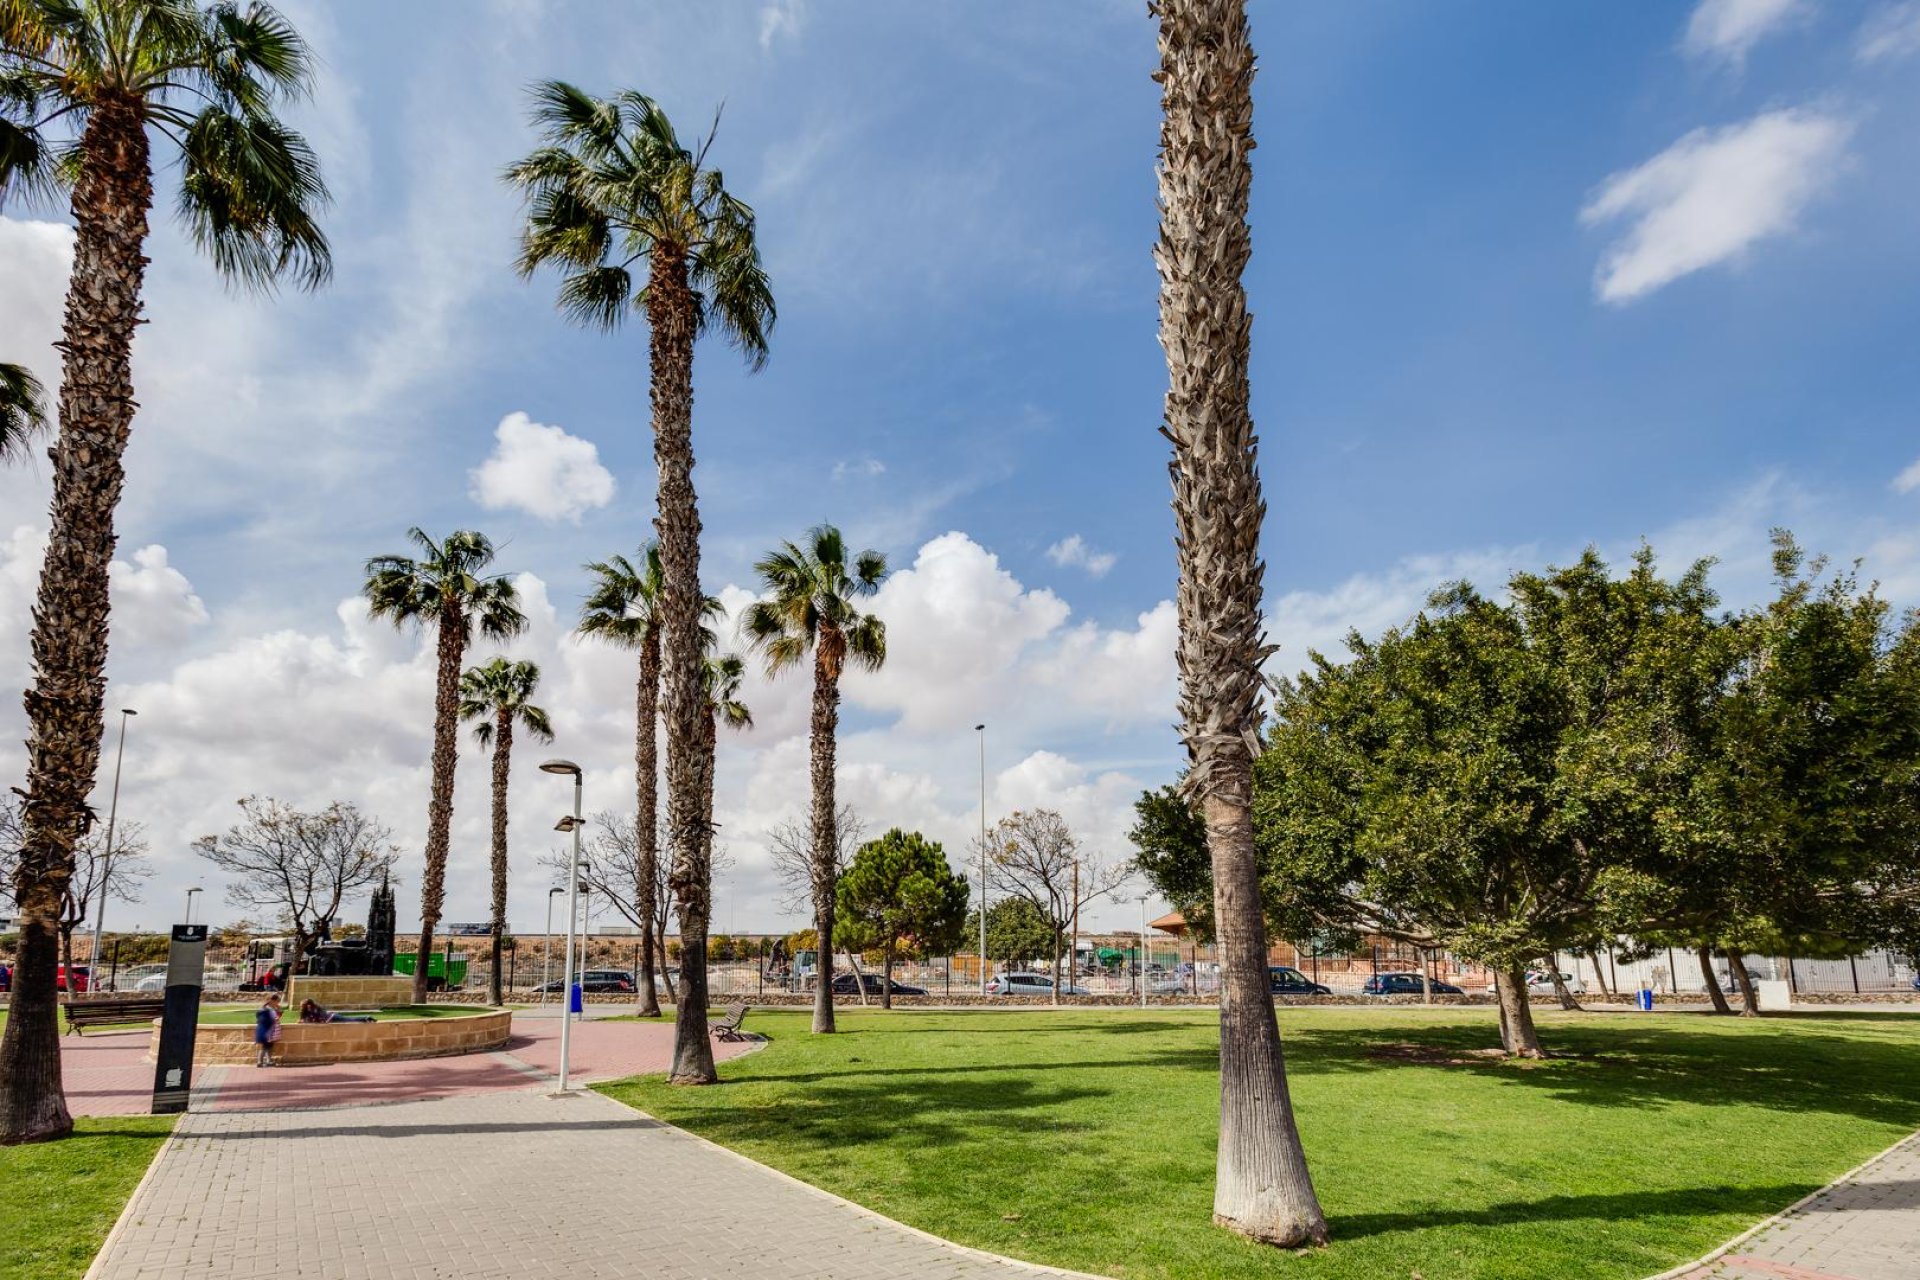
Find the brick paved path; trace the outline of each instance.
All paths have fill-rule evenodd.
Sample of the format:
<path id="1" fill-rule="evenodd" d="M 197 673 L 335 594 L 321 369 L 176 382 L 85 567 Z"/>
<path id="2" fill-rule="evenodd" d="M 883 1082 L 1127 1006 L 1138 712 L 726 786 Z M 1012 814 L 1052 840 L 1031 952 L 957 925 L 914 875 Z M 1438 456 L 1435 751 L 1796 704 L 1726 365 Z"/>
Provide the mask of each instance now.
<path id="1" fill-rule="evenodd" d="M 556 1099 L 539 1089 L 321 1111 L 215 1112 L 188 1115 L 134 1199 L 87 1280 L 383 1280 L 647 1277 L 651 1280 L 707 1280 L 712 1277 L 833 1278 L 840 1280 L 1013 1280 L 1040 1270 L 973 1254 L 897 1226 L 589 1092 Z"/>
<path id="2" fill-rule="evenodd" d="M 1914 1135 L 1865 1168 L 1827 1188 L 1750 1237 L 1737 1243 L 1718 1259 L 1684 1272 L 1677 1280 L 1920 1280 L 1920 1134 Z"/>

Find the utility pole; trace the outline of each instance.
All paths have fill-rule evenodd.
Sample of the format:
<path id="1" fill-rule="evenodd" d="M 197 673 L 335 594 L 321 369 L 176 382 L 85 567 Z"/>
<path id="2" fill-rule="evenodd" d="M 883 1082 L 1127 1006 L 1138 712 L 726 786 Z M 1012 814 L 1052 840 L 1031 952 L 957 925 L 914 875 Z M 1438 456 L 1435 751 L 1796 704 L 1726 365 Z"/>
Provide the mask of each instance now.
<path id="1" fill-rule="evenodd" d="M 975 725 L 979 737 L 980 781 L 980 849 L 979 954 L 979 986 L 981 996 L 987 995 L 987 956 L 986 951 L 988 850 L 987 833 L 984 740 L 985 723 Z"/>
<path id="2" fill-rule="evenodd" d="M 132 708 L 122 708 L 113 787 L 98 887 L 99 902 L 95 911 L 95 926 L 89 958 L 89 990 L 97 989 L 99 982 L 98 967 L 103 935 L 104 915 L 108 893 L 108 884 L 115 852 L 114 835 L 128 717 L 139 714 Z"/>

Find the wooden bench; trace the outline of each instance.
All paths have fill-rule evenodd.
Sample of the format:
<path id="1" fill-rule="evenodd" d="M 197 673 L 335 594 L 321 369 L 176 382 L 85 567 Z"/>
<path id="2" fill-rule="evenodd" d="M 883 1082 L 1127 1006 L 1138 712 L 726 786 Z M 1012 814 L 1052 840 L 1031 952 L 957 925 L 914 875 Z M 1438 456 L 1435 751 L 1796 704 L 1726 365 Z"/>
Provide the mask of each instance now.
<path id="1" fill-rule="evenodd" d="M 84 1033 L 84 1027 L 148 1021 L 163 1014 L 165 1004 L 164 997 L 129 997 L 116 999 L 77 1001 L 70 1000 L 63 1003 L 68 1023 L 68 1033 Z"/>
<path id="2" fill-rule="evenodd" d="M 743 1002 L 729 1006 L 723 1019 L 711 1027 L 712 1034 L 722 1041 L 727 1042 L 745 1041 L 748 1037 L 739 1030 L 749 1011 L 749 1006 Z"/>

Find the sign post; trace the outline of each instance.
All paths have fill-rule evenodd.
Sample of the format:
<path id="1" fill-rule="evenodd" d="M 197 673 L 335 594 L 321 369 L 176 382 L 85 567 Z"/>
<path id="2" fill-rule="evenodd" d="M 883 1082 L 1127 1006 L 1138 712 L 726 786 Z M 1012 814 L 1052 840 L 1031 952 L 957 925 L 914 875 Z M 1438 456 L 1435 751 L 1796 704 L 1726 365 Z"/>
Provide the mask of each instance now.
<path id="1" fill-rule="evenodd" d="M 172 927 L 159 1048 L 157 1053 L 151 1109 L 152 1114 L 174 1114 L 187 1112 L 192 1086 L 192 1071 L 198 1011 L 202 992 L 208 925 L 179 925 Z"/>

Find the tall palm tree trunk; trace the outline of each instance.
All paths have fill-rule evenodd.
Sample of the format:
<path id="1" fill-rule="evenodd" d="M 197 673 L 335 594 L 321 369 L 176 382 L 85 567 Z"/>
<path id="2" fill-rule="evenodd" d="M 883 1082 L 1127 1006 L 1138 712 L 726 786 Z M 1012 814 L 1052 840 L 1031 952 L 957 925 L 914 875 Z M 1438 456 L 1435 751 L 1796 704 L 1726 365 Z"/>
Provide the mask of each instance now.
<path id="1" fill-rule="evenodd" d="M 49 541 L 36 597 L 31 643 L 35 679 L 24 699 L 29 729 L 25 829 L 14 881 L 20 935 L 9 1013 L 0 1043 L 0 1144 L 62 1136 L 73 1128 L 63 1094 L 58 1045 L 56 978 L 58 917 L 72 871 L 74 848 L 93 818 L 88 807 L 102 740 L 109 613 L 109 566 L 115 546 L 114 515 L 124 479 L 122 460 L 136 408 L 130 374 L 130 348 L 141 307 L 147 215 L 152 199 L 148 138 L 133 104 L 108 100 L 94 108 L 82 139 L 83 166 L 72 199 L 77 235 L 63 328 L 64 367 L 59 403 L 60 432 L 52 448 L 53 488 Z"/>
<path id="2" fill-rule="evenodd" d="M 704 709 L 699 613 L 704 600 L 699 577 L 700 521 L 693 478 L 694 455 L 691 433 L 693 349 L 697 323 L 685 252 L 655 245 L 646 296 L 650 330 L 651 391 L 656 462 L 659 474 L 656 528 L 661 553 L 663 636 L 661 700 L 666 730 L 667 812 L 672 861 L 669 880 L 679 907 L 681 982 L 677 1002 L 671 1083 L 702 1084 L 716 1081 L 707 1023 L 706 942 L 711 903 L 710 869 L 703 860 L 701 717 Z"/>
<path id="3" fill-rule="evenodd" d="M 503 961 L 502 948 L 506 934 L 508 855 L 508 796 L 513 715 L 509 709 L 496 711 L 494 753 L 492 764 L 492 839 L 491 862 L 492 881 L 491 926 L 494 946 L 490 965 L 488 999 L 490 1005 L 498 1006 L 503 1003 Z"/>
<path id="4" fill-rule="evenodd" d="M 457 757 L 459 680 L 463 662 L 465 619 L 456 613 L 446 613 L 439 618 L 438 631 L 434 738 L 431 759 L 432 774 L 424 874 L 421 892 L 421 925 L 412 998 L 416 1004 L 425 1003 L 428 987 L 428 971 L 435 933 L 443 908 Z"/>
<path id="5" fill-rule="evenodd" d="M 636 773 L 637 795 L 636 823 L 637 867 L 636 900 L 641 932 L 641 969 L 638 976 L 638 1016 L 657 1017 L 661 1011 L 655 986 L 655 916 L 659 850 L 657 838 L 658 782 L 657 724 L 660 675 L 660 642 L 657 629 L 650 629 L 641 644 L 636 692 Z"/>
<path id="6" fill-rule="evenodd" d="M 813 840 L 812 895 L 814 900 L 817 955 L 817 980 L 812 1027 L 814 1033 L 830 1034 L 836 1031 L 832 984 L 833 980 L 837 834 L 835 804 L 835 778 L 839 692 L 835 675 L 837 635 L 824 627 L 817 646 L 810 732 L 811 827 Z M 863 984 L 856 975 L 856 986 L 864 993 Z"/>
<path id="7" fill-rule="evenodd" d="M 1162 222 L 1154 259 L 1161 277 L 1161 338 L 1171 374 L 1163 429 L 1173 444 L 1172 473 L 1180 576 L 1178 598 L 1182 717 L 1191 765 L 1188 782 L 1207 830 L 1214 877 L 1217 938 L 1221 957 L 1221 1112 L 1214 1221 L 1251 1238 L 1285 1246 L 1324 1241 L 1328 1235 L 1295 1125 L 1268 977 L 1266 935 L 1254 851 L 1251 803 L 1262 663 L 1260 530 L 1264 515 L 1248 389 L 1250 326 L 1242 277 L 1251 249 L 1246 218 L 1250 186 L 1252 52 L 1243 0 L 1156 0 L 1163 107 L 1159 188 Z"/>

